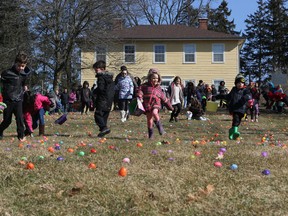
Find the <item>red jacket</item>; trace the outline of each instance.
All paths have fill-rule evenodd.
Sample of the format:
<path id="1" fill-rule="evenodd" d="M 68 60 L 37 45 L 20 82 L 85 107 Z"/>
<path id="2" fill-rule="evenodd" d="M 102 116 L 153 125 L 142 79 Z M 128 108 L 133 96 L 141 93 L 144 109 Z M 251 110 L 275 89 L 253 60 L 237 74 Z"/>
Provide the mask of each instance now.
<path id="1" fill-rule="evenodd" d="M 147 82 L 138 87 L 136 95 L 141 99 L 143 99 L 143 105 L 145 109 L 145 111 L 149 112 L 153 110 L 154 109 L 161 109 L 161 101 L 169 110 L 173 110 L 173 108 L 170 103 L 168 99 L 165 95 L 160 86 L 160 85 L 153 86 L 151 83 L 152 82 Z"/>

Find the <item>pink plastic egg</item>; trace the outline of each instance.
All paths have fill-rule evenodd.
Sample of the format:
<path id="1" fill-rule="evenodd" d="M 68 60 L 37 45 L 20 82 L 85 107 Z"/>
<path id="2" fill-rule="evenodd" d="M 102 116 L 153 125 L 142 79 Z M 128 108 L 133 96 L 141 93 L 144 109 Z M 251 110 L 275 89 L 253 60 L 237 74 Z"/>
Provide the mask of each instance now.
<path id="1" fill-rule="evenodd" d="M 222 163 L 218 161 L 216 162 L 214 162 L 214 166 L 217 167 L 222 167 Z"/>

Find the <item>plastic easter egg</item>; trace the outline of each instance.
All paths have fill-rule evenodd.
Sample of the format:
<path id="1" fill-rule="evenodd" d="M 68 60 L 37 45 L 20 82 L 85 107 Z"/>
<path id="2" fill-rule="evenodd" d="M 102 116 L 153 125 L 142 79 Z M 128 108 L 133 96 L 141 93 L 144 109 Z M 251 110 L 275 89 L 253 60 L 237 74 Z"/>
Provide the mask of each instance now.
<path id="1" fill-rule="evenodd" d="M 64 159 L 64 158 L 60 156 L 58 157 L 57 158 L 58 161 L 63 161 Z"/>
<path id="2" fill-rule="evenodd" d="M 49 152 L 53 153 L 54 152 L 54 148 L 53 147 L 49 147 L 48 150 Z"/>
<path id="3" fill-rule="evenodd" d="M 42 155 L 37 158 L 40 160 L 44 160 L 44 155 L 43 157 Z"/>
<path id="4" fill-rule="evenodd" d="M 34 164 L 30 162 L 28 164 L 27 162 L 26 169 L 31 169 L 31 170 L 35 168 Z"/>
<path id="5" fill-rule="evenodd" d="M 226 148 L 220 148 L 219 151 L 225 153 L 227 151 Z"/>
<path id="6" fill-rule="evenodd" d="M 222 163 L 218 161 L 216 162 L 214 162 L 214 166 L 217 167 L 222 167 Z"/>
<path id="7" fill-rule="evenodd" d="M 26 163 L 26 161 L 20 160 L 18 163 L 18 164 L 23 165 L 27 164 Z"/>
<path id="8" fill-rule="evenodd" d="M 97 151 L 97 150 L 93 148 L 89 151 L 92 153 L 96 153 Z"/>
<path id="9" fill-rule="evenodd" d="M 265 175 L 270 175 L 270 173 L 271 175 L 270 170 L 266 169 L 262 171 L 262 174 Z"/>
<path id="10" fill-rule="evenodd" d="M 59 146 L 55 146 L 55 148 L 54 146 L 55 150 L 60 150 L 62 148 Z"/>
<path id="11" fill-rule="evenodd" d="M 195 156 L 200 156 L 201 154 L 201 152 L 197 151 L 195 152 L 194 153 Z"/>
<path id="12" fill-rule="evenodd" d="M 157 150 L 153 150 L 150 152 L 154 155 L 156 155 L 158 153 Z"/>
<path id="13" fill-rule="evenodd" d="M 121 167 L 119 171 L 118 170 L 118 175 L 122 177 L 125 177 L 127 174 L 127 169 L 125 167 Z"/>
<path id="14" fill-rule="evenodd" d="M 70 148 L 69 148 L 66 150 L 70 153 L 74 152 L 74 149 Z"/>
<path id="15" fill-rule="evenodd" d="M 85 154 L 85 152 L 81 151 L 79 152 L 78 153 L 79 156 L 84 156 Z"/>
<path id="16" fill-rule="evenodd" d="M 141 143 L 137 143 L 137 147 L 143 147 L 143 144 Z"/>
<path id="17" fill-rule="evenodd" d="M 25 157 L 21 157 L 21 160 L 26 161 L 27 161 L 27 157 L 23 156 Z"/>
<path id="18" fill-rule="evenodd" d="M 88 166 L 88 168 L 92 169 L 96 169 L 96 164 L 92 163 L 91 162 Z"/>
<path id="19" fill-rule="evenodd" d="M 232 164 L 230 167 L 231 170 L 237 170 L 238 168 L 239 167 L 235 164 Z"/>
<path id="20" fill-rule="evenodd" d="M 60 142 L 58 143 L 62 145 L 63 143 L 63 141 L 58 141 Z"/>
<path id="21" fill-rule="evenodd" d="M 260 154 L 264 157 L 267 157 L 268 155 L 268 153 L 267 152 L 263 152 Z"/>
<path id="22" fill-rule="evenodd" d="M 174 161 L 175 159 L 171 157 L 167 159 L 170 161 Z"/>
<path id="23" fill-rule="evenodd" d="M 125 163 L 130 163 L 130 159 L 129 158 L 125 158 L 121 161 Z"/>

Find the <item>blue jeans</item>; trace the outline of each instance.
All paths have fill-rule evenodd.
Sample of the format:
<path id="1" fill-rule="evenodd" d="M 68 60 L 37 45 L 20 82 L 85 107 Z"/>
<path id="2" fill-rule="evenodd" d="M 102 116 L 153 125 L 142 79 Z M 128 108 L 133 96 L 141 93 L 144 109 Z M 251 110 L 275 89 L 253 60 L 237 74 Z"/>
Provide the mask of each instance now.
<path id="1" fill-rule="evenodd" d="M 32 122 L 33 120 L 32 128 L 35 129 L 38 127 L 38 122 L 39 120 L 39 125 L 45 125 L 44 117 L 45 113 L 45 112 L 44 108 L 41 108 L 37 113 L 32 116 Z"/>

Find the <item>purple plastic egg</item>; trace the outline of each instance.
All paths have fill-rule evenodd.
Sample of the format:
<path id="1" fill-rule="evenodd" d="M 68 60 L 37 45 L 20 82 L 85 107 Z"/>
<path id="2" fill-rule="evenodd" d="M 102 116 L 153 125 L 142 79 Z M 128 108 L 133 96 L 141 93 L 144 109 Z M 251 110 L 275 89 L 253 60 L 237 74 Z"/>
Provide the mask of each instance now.
<path id="1" fill-rule="evenodd" d="M 267 157 L 268 155 L 268 153 L 267 152 L 263 152 L 260 154 L 264 157 Z"/>
<path id="2" fill-rule="evenodd" d="M 219 151 L 225 153 L 227 151 L 226 148 L 222 147 L 224 148 L 220 148 Z"/>
<path id="3" fill-rule="evenodd" d="M 265 175 L 270 175 L 270 173 L 271 175 L 270 170 L 266 169 L 262 171 L 262 174 Z"/>
<path id="4" fill-rule="evenodd" d="M 60 156 L 56 159 L 59 161 L 63 161 L 64 159 L 64 158 Z"/>

